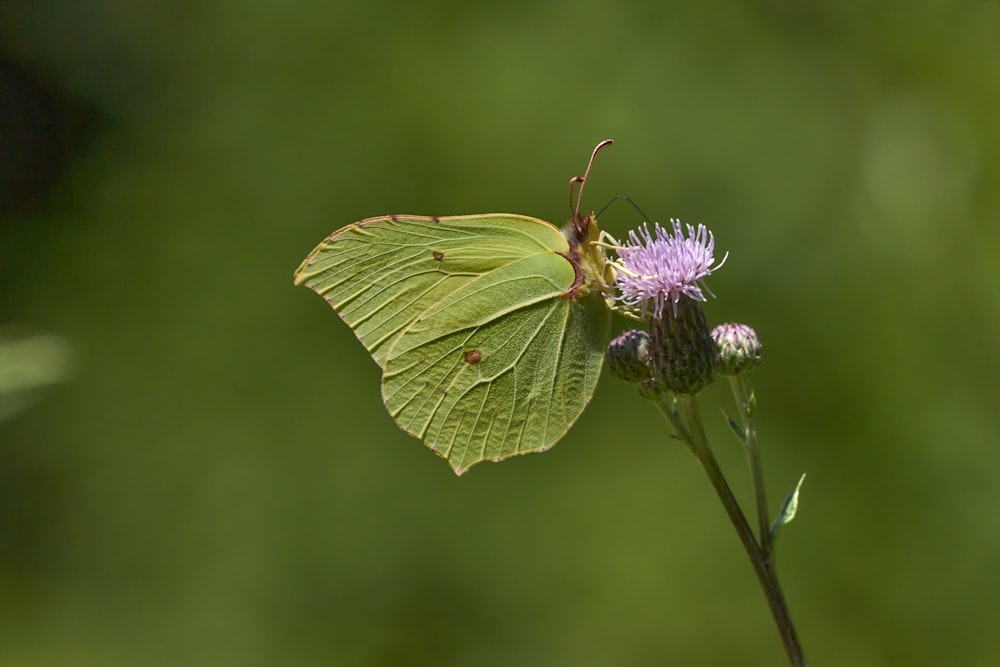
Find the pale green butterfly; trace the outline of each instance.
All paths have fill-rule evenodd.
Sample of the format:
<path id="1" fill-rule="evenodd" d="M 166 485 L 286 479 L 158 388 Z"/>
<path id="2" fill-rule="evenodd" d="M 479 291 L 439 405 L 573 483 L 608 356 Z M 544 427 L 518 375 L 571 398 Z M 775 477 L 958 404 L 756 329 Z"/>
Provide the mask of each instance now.
<path id="1" fill-rule="evenodd" d="M 598 242 L 599 232 L 593 212 L 584 218 L 579 212 L 584 185 L 597 152 L 613 142 L 607 139 L 595 148 L 584 176 L 570 181 L 571 207 L 574 185 L 581 186 L 572 218 L 562 230 L 543 220 L 515 214 L 489 214 L 442 217 L 396 215 L 365 219 L 337 230 L 310 253 L 295 272 L 295 284 L 304 285 L 321 295 L 351 328 L 382 370 L 382 397 L 389 412 L 398 425 L 448 461 L 458 475 L 482 460 L 499 461 L 518 454 L 545 451 L 564 435 L 589 402 L 598 381 L 611 325 L 607 288 L 614 274 Z"/>

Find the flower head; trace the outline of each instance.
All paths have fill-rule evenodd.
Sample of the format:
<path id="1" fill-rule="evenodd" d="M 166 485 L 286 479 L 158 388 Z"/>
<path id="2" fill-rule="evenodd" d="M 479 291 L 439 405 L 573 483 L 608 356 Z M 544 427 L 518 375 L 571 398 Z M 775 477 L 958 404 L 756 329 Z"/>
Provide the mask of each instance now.
<path id="1" fill-rule="evenodd" d="M 738 375 L 749 372 L 761 362 L 761 344 L 755 330 L 745 324 L 737 323 L 726 323 L 717 326 L 711 331 L 711 335 L 718 348 L 719 356 L 719 372 L 725 375 Z"/>
<path id="2" fill-rule="evenodd" d="M 627 243 L 617 249 L 619 259 L 616 263 L 616 285 L 620 293 L 617 299 L 627 306 L 640 309 L 644 318 L 648 313 L 659 319 L 669 303 L 675 312 L 678 303 L 683 296 L 696 301 L 707 301 L 706 293 L 714 297 L 702 280 L 722 266 L 729 254 L 714 266 L 714 235 L 702 224 L 696 228 L 686 224 L 687 238 L 679 220 L 671 219 L 672 232 L 655 223 L 652 235 L 646 222 L 638 231 L 630 231 Z"/>

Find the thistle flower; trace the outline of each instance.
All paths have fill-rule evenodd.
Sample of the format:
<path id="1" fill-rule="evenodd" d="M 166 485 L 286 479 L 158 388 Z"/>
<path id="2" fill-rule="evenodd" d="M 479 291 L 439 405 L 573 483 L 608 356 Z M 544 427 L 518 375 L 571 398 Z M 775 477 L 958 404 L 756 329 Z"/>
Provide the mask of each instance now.
<path id="1" fill-rule="evenodd" d="M 627 243 L 617 248 L 619 259 L 616 263 L 616 285 L 620 294 L 616 300 L 633 309 L 639 308 L 643 317 L 650 314 L 656 318 L 661 318 L 668 303 L 676 316 L 678 303 L 683 296 L 695 301 L 707 301 L 706 294 L 714 296 L 702 280 L 724 264 L 728 254 L 714 267 L 714 236 L 703 224 L 696 228 L 686 224 L 687 238 L 679 220 L 671 219 L 672 233 L 655 222 L 652 234 L 646 222 L 641 229 L 630 231 Z"/>
<path id="2" fill-rule="evenodd" d="M 717 326 L 712 330 L 711 335 L 718 348 L 719 362 L 719 372 L 725 375 L 736 375 L 747 373 L 760 363 L 761 357 L 761 344 L 755 330 L 745 324 L 735 323 L 726 323 Z"/>
<path id="3" fill-rule="evenodd" d="M 629 234 L 628 242 L 616 248 L 619 258 L 615 263 L 618 301 L 630 309 L 640 311 L 643 317 L 648 317 L 650 329 L 649 362 L 652 378 L 659 389 L 682 395 L 694 395 L 713 381 L 718 360 L 717 346 L 711 337 L 700 303 L 707 300 L 707 295 L 714 296 L 704 283 L 704 278 L 723 265 L 728 254 L 716 265 L 714 255 L 714 235 L 703 225 L 685 227 L 672 218 L 670 231 L 656 223 L 651 234 L 648 224 Z"/>

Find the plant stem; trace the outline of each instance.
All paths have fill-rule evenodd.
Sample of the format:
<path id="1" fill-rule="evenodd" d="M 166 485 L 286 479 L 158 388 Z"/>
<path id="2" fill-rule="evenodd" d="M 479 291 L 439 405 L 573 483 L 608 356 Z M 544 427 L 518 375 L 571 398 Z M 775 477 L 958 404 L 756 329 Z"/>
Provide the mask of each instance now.
<path id="1" fill-rule="evenodd" d="M 760 451 L 757 441 L 757 434 L 754 415 L 755 409 L 753 394 L 746 374 L 730 376 L 731 388 L 739 411 L 743 432 L 743 442 L 748 459 L 757 514 L 761 549 L 765 560 L 772 560 L 774 556 L 772 549 L 773 543 Z"/>
<path id="2" fill-rule="evenodd" d="M 734 527 L 751 563 L 763 591 L 783 644 L 791 667 L 808 667 L 780 586 L 773 558 L 762 548 L 729 486 L 709 446 L 695 396 L 683 396 L 679 398 L 684 414 L 683 424 L 678 414 L 663 404 L 664 395 L 659 402 L 661 411 L 677 430 L 678 436 L 685 440 L 704 468 Z M 769 534 L 769 526 L 763 526 L 762 539 Z"/>

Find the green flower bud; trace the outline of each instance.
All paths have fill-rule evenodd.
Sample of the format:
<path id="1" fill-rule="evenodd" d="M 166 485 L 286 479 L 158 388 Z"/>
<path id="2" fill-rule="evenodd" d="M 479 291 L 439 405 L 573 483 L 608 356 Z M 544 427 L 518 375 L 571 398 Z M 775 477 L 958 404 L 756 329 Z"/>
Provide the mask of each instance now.
<path id="1" fill-rule="evenodd" d="M 683 295 L 673 306 L 664 308 L 661 317 L 650 319 L 650 366 L 653 378 L 658 381 L 662 389 L 679 395 L 695 395 L 713 381 L 718 357 L 716 345 L 712 338 L 699 302 Z"/>
<path id="2" fill-rule="evenodd" d="M 719 372 L 724 375 L 738 375 L 749 372 L 761 362 L 761 344 L 755 331 L 749 326 L 738 323 L 726 323 L 717 326 L 712 330 L 711 335 L 718 348 Z"/>
<path id="3" fill-rule="evenodd" d="M 623 333 L 611 341 L 608 346 L 606 355 L 610 371 L 618 377 L 629 382 L 637 383 L 650 378 L 649 359 L 649 337 L 647 333 L 639 330 L 631 330 Z"/>

